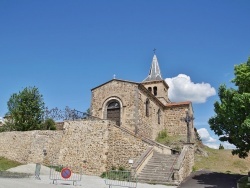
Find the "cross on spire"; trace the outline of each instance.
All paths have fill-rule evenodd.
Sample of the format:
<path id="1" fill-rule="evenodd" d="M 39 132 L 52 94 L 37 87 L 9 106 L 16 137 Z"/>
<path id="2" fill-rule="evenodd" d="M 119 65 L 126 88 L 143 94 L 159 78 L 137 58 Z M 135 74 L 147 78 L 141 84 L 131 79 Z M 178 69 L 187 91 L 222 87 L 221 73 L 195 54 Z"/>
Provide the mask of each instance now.
<path id="1" fill-rule="evenodd" d="M 142 80 L 144 81 L 142 82 L 151 81 L 163 80 L 161 74 L 160 69 L 156 55 L 154 54 L 150 70 L 149 73 L 149 74 L 146 79 Z M 156 48 L 155 50 L 154 48 L 154 53 L 155 53 Z"/>
<path id="2" fill-rule="evenodd" d="M 155 54 L 156 48 L 154 48 L 153 52 L 154 50 L 154 54 Z"/>

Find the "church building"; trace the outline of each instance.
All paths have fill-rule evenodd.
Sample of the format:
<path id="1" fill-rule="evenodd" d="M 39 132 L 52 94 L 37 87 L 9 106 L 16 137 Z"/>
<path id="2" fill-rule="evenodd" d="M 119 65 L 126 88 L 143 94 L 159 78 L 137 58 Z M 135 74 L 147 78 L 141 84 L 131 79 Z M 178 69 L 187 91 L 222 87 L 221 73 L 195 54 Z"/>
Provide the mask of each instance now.
<path id="1" fill-rule="evenodd" d="M 194 134 L 194 128 L 192 118 L 187 119 L 187 117 L 193 117 L 193 110 L 191 101 L 175 102 L 170 100 L 168 94 L 169 86 L 162 77 L 158 61 L 156 55 L 154 54 L 150 70 L 148 75 L 141 83 L 126 80 L 116 79 L 115 78 L 96 87 L 91 90 L 92 94 L 91 107 L 91 115 L 103 119 L 107 119 L 115 121 L 117 126 L 124 127 L 132 131 L 136 134 L 144 136 L 151 139 L 155 139 L 160 131 L 165 130 L 167 131 L 169 135 L 180 135 L 184 136 L 188 135 L 190 143 Z"/>

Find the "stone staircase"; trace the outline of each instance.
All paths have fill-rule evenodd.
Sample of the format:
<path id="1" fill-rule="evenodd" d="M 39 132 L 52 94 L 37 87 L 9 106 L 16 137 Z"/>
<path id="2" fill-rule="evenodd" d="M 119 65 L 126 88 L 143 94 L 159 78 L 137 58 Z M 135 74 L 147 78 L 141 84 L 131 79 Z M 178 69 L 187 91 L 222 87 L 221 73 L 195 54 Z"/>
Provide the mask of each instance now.
<path id="1" fill-rule="evenodd" d="M 142 170 L 137 176 L 138 182 L 156 184 L 171 184 L 172 180 L 171 175 L 172 177 L 172 170 L 173 166 L 179 155 L 170 155 L 162 154 L 156 151 L 154 151 L 153 154 L 152 158 L 151 158 Z"/>

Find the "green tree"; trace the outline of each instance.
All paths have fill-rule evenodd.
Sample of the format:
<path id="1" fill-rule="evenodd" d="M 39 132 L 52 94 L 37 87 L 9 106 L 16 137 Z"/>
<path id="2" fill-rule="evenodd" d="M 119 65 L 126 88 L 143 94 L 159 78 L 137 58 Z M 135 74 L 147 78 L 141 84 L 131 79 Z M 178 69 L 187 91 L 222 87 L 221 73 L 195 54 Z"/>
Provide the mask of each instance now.
<path id="1" fill-rule="evenodd" d="M 247 157 L 250 149 L 250 57 L 247 62 L 237 65 L 235 65 L 234 70 L 235 77 L 231 82 L 235 84 L 236 88 L 226 88 L 225 84 L 219 87 L 218 95 L 221 101 L 216 101 L 214 105 L 214 111 L 217 114 L 209 119 L 210 128 L 219 136 L 221 141 L 227 141 L 230 143 L 235 145 L 237 147 L 232 152 L 232 154 L 235 154 L 242 158 Z"/>
<path id="2" fill-rule="evenodd" d="M 219 146 L 220 151 L 221 150 L 225 148 L 224 147 L 221 143 Z"/>
<path id="3" fill-rule="evenodd" d="M 7 101 L 8 111 L 7 116 L 9 117 L 8 126 L 11 127 L 11 130 L 22 131 L 34 130 L 38 130 L 43 128 L 42 124 L 43 120 L 44 112 L 44 104 L 42 95 L 39 92 L 38 88 L 34 87 L 27 87 L 18 93 L 14 93 L 10 98 L 8 102 Z"/>
<path id="4" fill-rule="evenodd" d="M 50 118 L 48 119 L 46 119 L 43 124 L 45 130 L 56 130 L 56 124 L 54 120 Z"/>

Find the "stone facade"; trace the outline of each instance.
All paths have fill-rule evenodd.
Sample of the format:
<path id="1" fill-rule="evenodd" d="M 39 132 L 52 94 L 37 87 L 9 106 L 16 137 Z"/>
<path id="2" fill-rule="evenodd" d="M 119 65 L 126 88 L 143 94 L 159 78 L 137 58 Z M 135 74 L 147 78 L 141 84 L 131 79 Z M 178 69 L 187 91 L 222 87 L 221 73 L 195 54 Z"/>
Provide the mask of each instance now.
<path id="1" fill-rule="evenodd" d="M 193 109 L 192 108 L 191 103 L 187 103 L 183 102 L 185 103 L 172 103 L 171 105 L 167 105 L 167 107 L 165 111 L 165 117 L 166 123 L 165 121 L 166 128 L 171 135 L 187 135 L 187 125 L 184 119 L 186 115 L 186 110 L 189 109 L 187 110 Z M 194 126 L 192 120 L 190 123 L 190 130 L 192 138 L 194 137 Z M 193 116 L 193 111 L 191 110 L 191 112 L 189 112 L 190 116 Z"/>
<path id="2" fill-rule="evenodd" d="M 163 84 L 162 90 L 158 89 L 160 92 L 160 100 L 156 97 L 142 84 L 121 80 L 114 79 L 93 89 L 92 90 L 91 113 L 94 116 L 103 119 L 107 119 L 107 107 L 110 101 L 117 101 L 120 105 L 120 125 L 129 129 L 134 132 L 142 135 L 152 139 L 156 139 L 157 135 L 161 130 L 166 129 L 170 135 L 187 135 L 187 125 L 184 119 L 186 115 L 186 110 L 188 110 L 190 115 L 194 114 L 193 113 L 191 102 L 173 103 L 168 102 L 165 106 L 161 101 L 164 97 L 161 97 L 164 93 L 165 84 Z M 192 136 L 194 133 L 193 122 L 190 122 L 190 130 Z M 147 86 L 154 87 L 153 83 Z M 155 83 L 159 84 L 159 82 Z"/>

